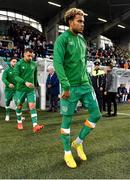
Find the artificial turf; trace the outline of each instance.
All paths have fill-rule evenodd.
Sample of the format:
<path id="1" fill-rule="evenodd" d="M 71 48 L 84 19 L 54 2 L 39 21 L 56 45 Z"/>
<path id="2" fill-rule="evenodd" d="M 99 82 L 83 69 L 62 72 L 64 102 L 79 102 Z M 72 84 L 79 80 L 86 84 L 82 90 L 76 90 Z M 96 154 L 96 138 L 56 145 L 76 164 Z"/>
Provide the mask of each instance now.
<path id="1" fill-rule="evenodd" d="M 5 113 L 4 108 L 0 108 L 0 179 L 118 179 L 130 179 L 130 115 L 118 115 L 117 117 L 103 118 L 98 122 L 96 127 L 89 136 L 85 139 L 84 146 L 85 151 L 89 160 L 83 162 L 78 158 L 76 153 L 72 150 L 75 159 L 78 165 L 77 169 L 69 169 L 65 164 L 63 157 L 63 148 L 60 139 L 60 132 L 61 116 L 57 113 L 49 113 L 42 111 L 38 111 L 39 124 L 44 124 L 45 128 L 38 134 L 34 134 L 32 131 L 32 125 L 29 112 L 24 112 L 26 119 L 24 123 L 24 130 L 20 131 L 16 130 L 16 117 L 14 111 L 11 111 L 11 118 L 10 122 L 4 122 Z M 86 111 L 82 110 L 75 114 L 71 128 L 71 139 L 73 140 L 78 134 L 80 130 L 83 125 L 84 120 L 88 117 Z M 126 113 L 128 114 L 130 110 L 129 104 L 118 106 L 118 112 Z"/>

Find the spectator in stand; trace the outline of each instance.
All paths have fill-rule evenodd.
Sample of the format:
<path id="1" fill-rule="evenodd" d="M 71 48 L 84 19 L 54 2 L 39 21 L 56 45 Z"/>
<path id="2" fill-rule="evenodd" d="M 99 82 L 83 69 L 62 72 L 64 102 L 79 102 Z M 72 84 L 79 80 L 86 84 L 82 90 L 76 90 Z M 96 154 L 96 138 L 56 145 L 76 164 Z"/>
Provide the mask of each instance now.
<path id="1" fill-rule="evenodd" d="M 21 57 L 20 53 L 20 49 L 17 48 L 17 46 L 14 46 L 11 52 L 11 56 L 17 58 L 17 59 Z"/>
<path id="2" fill-rule="evenodd" d="M 124 65 L 124 69 L 127 70 L 129 65 L 128 66 L 128 62 L 129 61 L 125 60 Z"/>
<path id="3" fill-rule="evenodd" d="M 128 93 L 127 90 L 125 83 L 122 88 L 122 102 L 125 103 L 127 102 Z"/>
<path id="4" fill-rule="evenodd" d="M 127 63 L 128 61 L 128 69 L 130 69 L 130 59 L 128 59 Z"/>
<path id="5" fill-rule="evenodd" d="M 122 101 L 122 84 L 120 84 L 119 88 L 118 86 L 117 94 L 117 98 L 119 103 L 123 102 Z"/>
<path id="6" fill-rule="evenodd" d="M 11 57 L 11 50 L 10 50 L 6 47 L 4 47 L 3 50 L 4 56 L 6 59 L 10 57 Z"/>
<path id="7" fill-rule="evenodd" d="M 47 45 L 47 52 L 50 57 L 53 53 L 53 43 L 54 42 L 50 41 L 49 42 Z"/>
<path id="8" fill-rule="evenodd" d="M 120 68 L 124 68 L 125 61 L 123 57 L 121 57 L 120 61 L 119 59 L 119 64 Z"/>

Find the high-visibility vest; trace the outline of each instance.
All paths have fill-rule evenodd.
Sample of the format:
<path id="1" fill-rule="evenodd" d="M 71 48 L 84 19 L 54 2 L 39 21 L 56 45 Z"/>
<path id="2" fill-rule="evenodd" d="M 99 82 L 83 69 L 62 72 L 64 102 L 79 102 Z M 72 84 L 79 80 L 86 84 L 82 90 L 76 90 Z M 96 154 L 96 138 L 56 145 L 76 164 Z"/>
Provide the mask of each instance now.
<path id="1" fill-rule="evenodd" d="M 92 76 L 96 76 L 103 75 L 106 73 L 104 71 L 99 69 L 97 74 L 95 68 L 92 73 Z"/>

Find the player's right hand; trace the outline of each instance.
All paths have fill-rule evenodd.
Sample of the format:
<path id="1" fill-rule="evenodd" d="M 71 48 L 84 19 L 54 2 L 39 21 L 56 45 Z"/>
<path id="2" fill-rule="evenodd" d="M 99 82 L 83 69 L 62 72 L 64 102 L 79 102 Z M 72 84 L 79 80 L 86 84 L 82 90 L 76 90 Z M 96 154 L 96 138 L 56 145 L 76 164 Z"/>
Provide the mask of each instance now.
<path id="1" fill-rule="evenodd" d="M 50 84 L 49 83 L 48 88 L 51 88 L 53 86 Z"/>
<path id="2" fill-rule="evenodd" d="M 107 95 L 107 92 L 105 90 L 104 95 Z"/>
<path id="3" fill-rule="evenodd" d="M 29 88 L 33 88 L 34 86 L 32 83 L 28 82 L 26 82 L 25 85 Z"/>
<path id="4" fill-rule="evenodd" d="M 9 86 L 9 88 L 13 89 L 14 87 L 14 85 L 10 83 Z"/>
<path id="5" fill-rule="evenodd" d="M 70 97 L 70 91 L 63 91 L 62 95 L 61 93 L 61 98 L 66 99 Z"/>

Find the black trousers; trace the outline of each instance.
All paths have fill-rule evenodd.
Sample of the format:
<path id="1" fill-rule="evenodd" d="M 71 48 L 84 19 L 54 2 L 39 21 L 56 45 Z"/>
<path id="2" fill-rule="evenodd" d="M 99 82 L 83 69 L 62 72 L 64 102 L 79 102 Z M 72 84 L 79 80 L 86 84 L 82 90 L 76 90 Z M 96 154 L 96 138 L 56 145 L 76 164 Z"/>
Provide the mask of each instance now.
<path id="1" fill-rule="evenodd" d="M 107 101 L 108 111 L 108 115 L 112 114 L 111 113 L 111 105 L 113 102 L 114 111 L 114 115 L 118 114 L 117 113 L 117 108 L 116 95 L 118 93 L 114 92 L 107 92 Z"/>
<path id="2" fill-rule="evenodd" d="M 97 89 L 98 90 L 95 90 L 96 95 L 99 107 L 101 113 L 102 111 L 102 92 L 101 91 Z"/>
<path id="3" fill-rule="evenodd" d="M 103 105 L 103 111 L 106 111 L 107 108 L 107 95 L 104 95 L 104 94 L 102 95 L 103 103 L 102 104 Z M 103 92 L 104 93 L 104 92 Z"/>
<path id="4" fill-rule="evenodd" d="M 49 106 L 51 110 L 57 110 L 58 108 L 58 96 L 56 95 L 49 94 Z"/>

